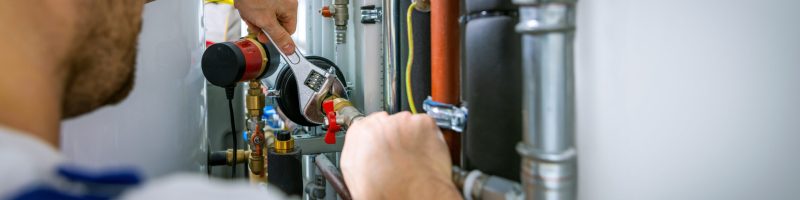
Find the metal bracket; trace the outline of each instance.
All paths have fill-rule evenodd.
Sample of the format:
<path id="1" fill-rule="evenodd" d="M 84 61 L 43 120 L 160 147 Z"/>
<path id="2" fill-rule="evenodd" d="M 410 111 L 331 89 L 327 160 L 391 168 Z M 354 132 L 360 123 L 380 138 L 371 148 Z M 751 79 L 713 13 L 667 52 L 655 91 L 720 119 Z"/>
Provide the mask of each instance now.
<path id="1" fill-rule="evenodd" d="M 374 24 L 380 22 L 381 22 L 383 16 L 383 12 L 381 7 L 377 7 L 374 5 L 369 5 L 367 6 L 362 6 L 361 9 L 361 23 L 366 24 Z"/>
<path id="2" fill-rule="evenodd" d="M 306 155 L 310 155 L 323 153 L 340 152 L 342 150 L 345 138 L 345 134 L 339 132 L 336 136 L 336 144 L 325 144 L 323 136 L 313 136 L 305 134 L 299 135 L 294 135 L 295 145 L 301 149 L 302 149 L 301 154 Z"/>
<path id="3" fill-rule="evenodd" d="M 440 128 L 444 128 L 452 130 L 458 132 L 463 132 L 466 126 L 468 112 L 467 108 L 463 107 L 459 107 L 452 105 L 434 101 L 433 101 L 430 96 L 423 102 L 423 108 L 430 117 L 434 118 L 437 124 Z"/>
<path id="4" fill-rule="evenodd" d="M 273 98 L 280 97 L 280 90 L 268 90 L 266 94 L 267 97 L 271 97 Z"/>

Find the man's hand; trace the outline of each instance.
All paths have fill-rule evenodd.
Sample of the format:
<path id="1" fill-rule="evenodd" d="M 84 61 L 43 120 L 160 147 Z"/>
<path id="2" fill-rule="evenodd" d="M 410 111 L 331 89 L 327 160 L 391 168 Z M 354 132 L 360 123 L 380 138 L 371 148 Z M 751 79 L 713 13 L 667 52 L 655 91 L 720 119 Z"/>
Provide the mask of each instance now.
<path id="1" fill-rule="evenodd" d="M 348 129 L 341 159 L 341 166 L 344 178 L 353 199 L 460 199 L 460 195 L 451 180 L 451 165 L 448 150 L 442 136 L 433 119 L 423 114 L 412 115 L 406 111 L 390 116 L 382 112 L 368 116 L 356 122 Z"/>
<path id="2" fill-rule="evenodd" d="M 297 4 L 297 0 L 235 0 L 235 6 L 239 11 L 242 18 L 248 25 L 249 31 L 258 33 L 258 40 L 263 43 L 269 43 L 268 39 L 261 30 L 267 31 L 281 51 L 288 55 L 294 53 L 295 45 L 290 35 L 295 32 L 296 26 Z"/>

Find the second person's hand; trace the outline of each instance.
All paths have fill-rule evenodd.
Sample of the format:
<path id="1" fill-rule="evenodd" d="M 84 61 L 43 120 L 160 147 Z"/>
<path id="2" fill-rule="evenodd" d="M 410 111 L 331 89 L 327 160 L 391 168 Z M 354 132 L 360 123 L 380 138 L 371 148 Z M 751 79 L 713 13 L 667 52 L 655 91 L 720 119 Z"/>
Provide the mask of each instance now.
<path id="1" fill-rule="evenodd" d="M 451 179 L 451 164 L 447 146 L 434 120 L 426 115 L 420 114 L 413 115 L 408 112 L 403 112 L 392 115 L 383 112 L 372 114 L 356 122 L 348 129 L 341 157 L 340 164 L 344 178 L 353 199 L 460 199 L 460 194 Z"/>
<path id="2" fill-rule="evenodd" d="M 296 31 L 297 0 L 235 0 L 235 6 L 239 11 L 242 18 L 248 25 L 248 30 L 258 32 L 258 40 L 263 43 L 269 43 L 268 39 L 261 30 L 266 31 L 271 37 L 281 51 L 288 55 L 292 54 L 295 48 L 295 44 L 290 36 Z"/>

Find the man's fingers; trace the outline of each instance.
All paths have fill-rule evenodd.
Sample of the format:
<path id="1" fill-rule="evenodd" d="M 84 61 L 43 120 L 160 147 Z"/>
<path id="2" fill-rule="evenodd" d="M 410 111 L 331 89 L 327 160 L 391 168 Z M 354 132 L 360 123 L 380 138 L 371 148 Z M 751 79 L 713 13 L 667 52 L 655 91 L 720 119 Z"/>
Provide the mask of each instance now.
<path id="1" fill-rule="evenodd" d="M 284 54 L 290 55 L 294 53 L 295 45 L 289 33 L 275 20 L 270 20 L 272 21 L 265 26 L 266 27 L 262 27 L 269 35 L 279 48 Z"/>
<path id="2" fill-rule="evenodd" d="M 435 120 L 426 114 L 416 114 L 411 117 L 415 119 L 415 121 L 422 121 L 420 122 L 424 125 L 422 126 L 426 126 L 433 130 L 434 129 L 438 129 L 438 127 Z"/>
<path id="3" fill-rule="evenodd" d="M 260 28 L 252 23 L 246 20 L 243 20 L 246 24 L 247 25 L 248 33 L 256 33 L 256 39 L 260 42 L 266 44 L 270 43 L 269 40 Z"/>
<path id="4" fill-rule="evenodd" d="M 281 24 L 289 34 L 294 34 L 294 33 L 296 30 L 296 20 L 293 18 L 287 20 L 283 20 L 280 22 Z"/>
<path id="5" fill-rule="evenodd" d="M 257 26 L 256 26 L 252 23 L 247 20 L 243 20 L 245 19 L 241 20 L 244 21 L 246 23 L 248 31 L 253 31 L 257 30 Z"/>
<path id="6" fill-rule="evenodd" d="M 278 20 L 280 23 L 289 34 L 293 34 L 296 30 L 297 2 L 296 0 L 287 0 L 283 3 L 286 8 L 284 9 L 277 10 Z"/>
<path id="7" fill-rule="evenodd" d="M 259 32 L 259 34 L 257 34 L 257 38 L 260 42 L 265 44 L 269 44 L 271 43 L 267 37 L 263 32 Z"/>

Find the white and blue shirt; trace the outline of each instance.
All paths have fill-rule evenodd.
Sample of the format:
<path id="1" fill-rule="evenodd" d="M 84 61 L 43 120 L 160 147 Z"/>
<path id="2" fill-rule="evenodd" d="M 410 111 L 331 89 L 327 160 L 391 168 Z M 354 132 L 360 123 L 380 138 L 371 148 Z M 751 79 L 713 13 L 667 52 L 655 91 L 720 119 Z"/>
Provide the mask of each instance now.
<path id="1" fill-rule="evenodd" d="M 64 199 L 87 200 L 124 199 L 225 199 L 287 199 L 277 188 L 249 185 L 243 181 L 239 182 L 216 180 L 200 174 L 178 174 L 152 181 L 145 181 L 136 170 L 127 168 L 117 168 L 105 170 L 89 169 L 70 164 L 57 150 L 41 141 L 21 132 L 0 126 L 0 200 L 11 199 Z"/>

